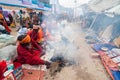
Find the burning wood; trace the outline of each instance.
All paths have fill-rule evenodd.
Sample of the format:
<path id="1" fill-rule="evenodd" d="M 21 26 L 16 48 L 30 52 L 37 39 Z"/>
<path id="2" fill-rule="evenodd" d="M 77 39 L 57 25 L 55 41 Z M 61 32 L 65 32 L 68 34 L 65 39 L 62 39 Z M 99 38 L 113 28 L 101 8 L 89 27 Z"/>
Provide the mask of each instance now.
<path id="1" fill-rule="evenodd" d="M 52 78 L 54 76 L 58 73 L 56 72 L 60 72 L 62 69 L 63 68 L 66 66 L 69 66 L 75 64 L 70 61 L 65 60 L 64 57 L 60 56 L 57 57 L 55 57 L 51 58 L 52 63 L 51 64 L 50 68 L 49 69 L 49 73 Z"/>

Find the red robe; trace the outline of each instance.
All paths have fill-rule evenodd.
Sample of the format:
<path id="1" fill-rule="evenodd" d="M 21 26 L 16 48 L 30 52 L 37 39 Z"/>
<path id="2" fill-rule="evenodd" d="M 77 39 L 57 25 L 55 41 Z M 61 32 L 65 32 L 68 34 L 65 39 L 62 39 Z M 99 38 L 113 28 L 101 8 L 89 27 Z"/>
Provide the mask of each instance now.
<path id="1" fill-rule="evenodd" d="M 5 28 L 8 32 L 11 32 L 11 30 L 8 26 L 5 20 L 3 23 L 3 24 Z"/>
<path id="2" fill-rule="evenodd" d="M 36 42 L 40 42 L 43 37 L 43 32 L 41 27 L 37 33 L 33 30 L 29 31 L 28 34 L 29 36 L 30 34 L 30 36 L 32 40 L 32 41 Z"/>
<path id="3" fill-rule="evenodd" d="M 0 61 L 0 80 L 2 80 L 4 72 L 5 72 L 7 68 L 6 61 L 2 60 L 4 61 Z"/>
<path id="4" fill-rule="evenodd" d="M 40 55 L 41 51 L 39 49 L 37 50 L 32 49 L 34 48 L 28 49 L 26 47 L 19 44 L 17 48 L 18 55 L 17 60 L 19 62 L 23 64 L 27 64 L 34 65 L 43 64 L 46 62 L 44 60 L 40 59 Z"/>

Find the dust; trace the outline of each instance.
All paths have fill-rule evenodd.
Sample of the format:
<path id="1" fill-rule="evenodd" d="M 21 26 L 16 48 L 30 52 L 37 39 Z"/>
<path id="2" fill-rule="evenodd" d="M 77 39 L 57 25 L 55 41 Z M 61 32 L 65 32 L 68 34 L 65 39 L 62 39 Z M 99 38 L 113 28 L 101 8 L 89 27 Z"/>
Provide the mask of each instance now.
<path id="1" fill-rule="evenodd" d="M 76 71 L 77 79 L 75 80 L 89 80 L 87 79 L 91 80 L 95 80 L 94 76 L 90 73 L 88 72 L 86 68 L 83 69 L 79 66 L 74 69 Z"/>
<path id="2" fill-rule="evenodd" d="M 93 75 L 89 73 L 88 73 L 86 69 L 82 69 L 79 65 L 78 67 L 74 66 L 70 66 L 68 67 L 64 67 L 61 72 L 58 73 L 52 77 L 52 79 L 49 78 L 48 80 L 89 80 L 87 79 L 91 80 L 95 80 Z"/>

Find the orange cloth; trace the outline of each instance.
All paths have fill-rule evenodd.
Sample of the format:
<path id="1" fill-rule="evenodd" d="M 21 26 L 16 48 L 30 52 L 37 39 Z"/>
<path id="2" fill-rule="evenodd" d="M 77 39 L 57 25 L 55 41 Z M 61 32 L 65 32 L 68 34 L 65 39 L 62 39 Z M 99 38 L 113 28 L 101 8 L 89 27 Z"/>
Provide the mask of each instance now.
<path id="1" fill-rule="evenodd" d="M 21 41 L 19 42 L 23 44 L 25 43 L 29 43 L 31 40 L 29 35 L 28 35 Z"/>
<path id="2" fill-rule="evenodd" d="M 2 14 L 0 12 L 0 19 L 3 19 L 4 18 Z"/>
<path id="3" fill-rule="evenodd" d="M 111 69 L 118 70 L 118 66 L 111 58 L 106 55 L 103 55 L 102 58 L 105 62 Z"/>
<path id="4" fill-rule="evenodd" d="M 38 32 L 38 37 L 37 41 L 38 43 L 42 41 L 43 39 L 43 32 L 41 28 L 40 28 Z"/>

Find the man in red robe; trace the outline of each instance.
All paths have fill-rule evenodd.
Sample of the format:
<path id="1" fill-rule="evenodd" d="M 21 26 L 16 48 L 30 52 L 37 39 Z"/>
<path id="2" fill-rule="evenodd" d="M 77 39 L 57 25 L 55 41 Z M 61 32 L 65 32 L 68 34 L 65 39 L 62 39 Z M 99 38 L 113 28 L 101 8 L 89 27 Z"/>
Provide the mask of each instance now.
<path id="1" fill-rule="evenodd" d="M 29 35 L 20 35 L 18 38 L 19 43 L 17 47 L 17 50 L 18 54 L 17 61 L 23 64 L 37 65 L 41 64 L 42 65 L 46 64 L 45 65 L 49 66 L 51 64 L 47 61 L 43 61 L 45 60 L 40 59 L 41 53 L 41 49 L 38 48 L 40 47 L 35 46 L 35 44 L 34 43 L 30 43 L 31 40 Z"/>
<path id="2" fill-rule="evenodd" d="M 39 24 L 38 25 L 39 21 L 36 20 L 36 22 L 34 22 L 33 29 L 28 32 L 28 36 L 29 34 L 31 38 L 31 42 L 42 48 L 42 49 L 46 49 L 45 48 L 45 45 L 43 44 L 44 42 L 44 38 L 43 31 Z M 44 55 L 45 54 L 44 50 L 43 51 Z"/>
<path id="3" fill-rule="evenodd" d="M 43 39 L 43 33 L 42 28 L 38 25 L 33 25 L 33 29 L 27 33 L 30 35 L 30 36 L 33 42 L 35 42 L 40 43 Z"/>

